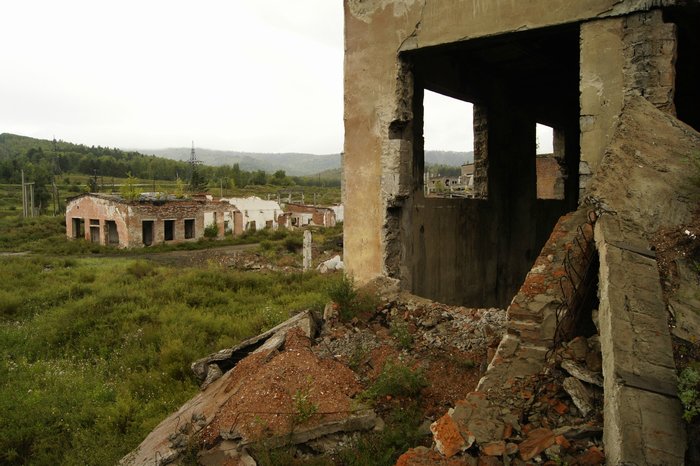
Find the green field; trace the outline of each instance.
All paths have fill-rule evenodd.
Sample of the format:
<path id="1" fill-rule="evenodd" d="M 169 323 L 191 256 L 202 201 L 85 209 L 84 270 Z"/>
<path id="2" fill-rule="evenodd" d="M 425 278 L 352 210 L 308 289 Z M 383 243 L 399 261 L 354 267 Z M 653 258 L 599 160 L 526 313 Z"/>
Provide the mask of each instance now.
<path id="1" fill-rule="evenodd" d="M 192 361 L 274 326 L 298 311 L 308 308 L 321 309 L 328 300 L 328 287 L 340 279 L 339 275 L 323 276 L 313 273 L 242 272 L 214 265 L 188 268 L 158 265 L 139 258 L 142 251 L 119 251 L 65 238 L 62 216 L 20 219 L 11 191 L 5 188 L 0 206 L 0 252 L 0 327 L 0 464 L 73 465 L 111 465 L 136 446 L 156 424 L 199 390 L 189 367 Z M 296 244 L 297 233 L 261 232 L 246 239 L 261 242 L 261 252 L 268 255 L 289 254 L 283 245 Z M 219 246 L 221 241 L 192 243 L 200 247 Z M 23 255 L 9 254 L 15 251 L 31 251 Z"/>

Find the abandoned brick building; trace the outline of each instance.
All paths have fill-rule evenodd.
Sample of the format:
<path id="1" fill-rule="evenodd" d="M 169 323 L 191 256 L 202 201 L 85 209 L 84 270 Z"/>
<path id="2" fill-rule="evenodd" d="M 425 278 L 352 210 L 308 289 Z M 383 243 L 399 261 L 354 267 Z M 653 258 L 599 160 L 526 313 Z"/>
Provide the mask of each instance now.
<path id="1" fill-rule="evenodd" d="M 289 213 L 289 227 L 301 227 L 311 225 L 315 226 L 332 227 L 336 225 L 336 214 L 332 207 L 326 207 L 293 203 L 287 203 L 285 206 L 285 212 Z"/>
<path id="2" fill-rule="evenodd" d="M 90 193 L 78 196 L 69 201 L 66 208 L 66 233 L 69 238 L 84 238 L 90 242 L 121 247 L 138 247 L 164 243 L 177 243 L 197 240 L 203 237 L 205 228 L 212 224 L 217 224 L 219 237 L 229 234 L 237 235 L 243 233 L 242 214 L 236 207 L 226 202 L 220 202 L 204 197 L 192 199 L 176 199 L 171 196 L 167 197 L 142 195 L 139 200 L 127 201 L 117 196 Z"/>
<path id="3" fill-rule="evenodd" d="M 559 280 L 572 270 L 561 267 L 562 257 L 571 265 L 568 251 L 595 252 L 586 265 L 594 277 L 587 287 L 599 314 L 605 385 L 605 443 L 608 464 L 682 464 L 685 441 L 675 385 L 674 362 L 658 272 L 648 240 L 660 226 L 687 222 L 698 198 L 683 180 L 684 160 L 698 148 L 700 121 L 700 2 L 693 0 L 532 0 L 345 0 L 345 95 L 344 196 L 347 215 L 344 225 L 344 265 L 360 284 L 381 276 L 395 279 L 405 291 L 438 301 L 470 307 L 508 307 L 508 331 L 478 388 L 483 391 L 505 381 L 511 369 L 530 375 L 540 370 L 560 324 L 557 308 L 573 293 Z M 427 90 L 474 104 L 474 198 L 425 197 L 423 97 Z M 554 128 L 554 165 L 537 169 L 536 124 Z M 551 177 L 558 167 L 565 176 L 547 192 L 538 192 L 538 177 Z M 503 362 L 523 356 L 518 365 Z M 593 205 L 587 222 L 585 204 Z"/>

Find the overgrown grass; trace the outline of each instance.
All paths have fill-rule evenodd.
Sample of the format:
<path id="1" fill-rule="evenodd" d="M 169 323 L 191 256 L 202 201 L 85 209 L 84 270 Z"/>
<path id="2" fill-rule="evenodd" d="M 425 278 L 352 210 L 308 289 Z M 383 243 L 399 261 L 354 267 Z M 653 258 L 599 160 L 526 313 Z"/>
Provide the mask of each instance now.
<path id="1" fill-rule="evenodd" d="M 29 251 L 34 253 L 56 255 L 99 255 L 137 256 L 147 253 L 153 253 L 183 250 L 197 250 L 234 245 L 253 244 L 263 241 L 274 241 L 283 245 L 289 252 L 301 247 L 301 231 L 292 231 L 288 229 L 248 231 L 238 236 L 227 236 L 223 238 L 212 239 L 206 237 L 197 241 L 174 244 L 158 244 L 147 248 L 121 249 L 92 243 L 83 239 L 70 239 L 66 238 L 65 217 L 61 216 L 43 216 L 31 218 L 21 218 L 21 210 L 18 214 L 0 217 L 0 251 L 17 252 Z"/>
<path id="2" fill-rule="evenodd" d="M 156 424 L 194 394 L 198 386 L 188 367 L 192 361 L 251 336 L 286 319 L 292 312 L 311 307 L 321 310 L 327 301 L 326 282 L 340 279 L 339 275 L 247 273 L 220 268 L 187 269 L 159 266 L 131 259 L 19 257 L 0 257 L 0 382 L 0 464 L 115 464 L 120 457 L 135 447 Z"/>
<path id="3" fill-rule="evenodd" d="M 372 401 L 383 397 L 390 396 L 413 397 L 419 395 L 422 389 L 427 386 L 427 381 L 421 369 L 412 369 L 404 364 L 399 362 L 388 361 L 384 366 L 378 378 L 361 394 L 361 398 Z"/>
<path id="4" fill-rule="evenodd" d="M 368 291 L 356 289 L 354 279 L 350 276 L 342 274 L 340 279 L 329 283 L 327 287 L 327 292 L 332 301 L 337 304 L 340 320 L 347 321 L 351 320 L 361 312 L 375 310 L 379 303 L 377 296 Z"/>

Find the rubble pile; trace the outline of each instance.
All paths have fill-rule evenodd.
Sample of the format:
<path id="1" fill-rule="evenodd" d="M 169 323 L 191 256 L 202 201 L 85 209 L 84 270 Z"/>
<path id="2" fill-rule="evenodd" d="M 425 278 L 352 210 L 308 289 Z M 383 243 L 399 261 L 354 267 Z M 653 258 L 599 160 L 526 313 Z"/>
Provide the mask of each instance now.
<path id="1" fill-rule="evenodd" d="M 543 372 L 533 376 L 515 376 L 499 387 L 492 387 L 486 392 L 472 392 L 431 425 L 436 450 L 440 455 L 425 449 L 413 449 L 403 455 L 397 464 L 404 465 L 435 464 L 469 465 L 484 464 L 551 464 L 590 465 L 603 464 L 604 458 L 602 443 L 602 404 L 603 400 L 600 345 L 597 334 L 589 338 L 577 337 L 552 353 Z"/>
<path id="2" fill-rule="evenodd" d="M 267 449 L 296 444 L 299 457 L 328 454 L 351 445 L 359 434 L 383 429 L 382 415 L 404 401 L 400 396 L 388 396 L 371 405 L 360 396 L 380 375 L 387 364 L 399 364 L 425 376 L 426 385 L 416 398 L 425 419 L 425 440 L 429 441 L 428 425 L 475 386 L 485 367 L 487 354 L 495 348 L 504 333 L 505 311 L 496 309 L 470 309 L 446 306 L 409 295 L 394 296 L 374 309 L 365 309 L 349 322 L 341 321 L 331 304 L 327 307 L 324 318 L 309 311 L 298 314 L 271 330 L 194 362 L 191 368 L 202 383 L 202 391 L 152 432 L 136 450 L 122 460 L 123 465 L 176 464 L 194 451 L 199 464 L 255 464 L 255 449 L 262 441 Z"/>

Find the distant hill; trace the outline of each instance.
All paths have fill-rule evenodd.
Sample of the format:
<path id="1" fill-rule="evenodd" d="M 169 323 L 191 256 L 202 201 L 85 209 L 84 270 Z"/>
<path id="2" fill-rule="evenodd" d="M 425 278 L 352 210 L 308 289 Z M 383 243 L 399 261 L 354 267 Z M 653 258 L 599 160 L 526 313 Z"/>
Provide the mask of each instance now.
<path id="1" fill-rule="evenodd" d="M 283 169 L 288 175 L 299 176 L 316 174 L 322 171 L 340 167 L 340 154 L 317 155 L 302 153 L 260 153 L 214 150 L 202 148 L 196 148 L 197 159 L 208 165 L 214 166 L 239 164 L 240 168 L 248 171 L 263 170 L 270 173 Z M 138 149 L 139 152 L 182 161 L 189 160 L 191 148 L 183 148 L 151 149 Z"/>
<path id="2" fill-rule="evenodd" d="M 339 169 L 341 164 L 340 154 L 319 155 L 304 153 L 261 153 L 213 150 L 202 148 L 196 148 L 196 157 L 207 165 L 217 166 L 239 164 L 241 169 L 250 171 L 261 170 L 272 173 L 278 170 L 284 170 L 288 175 L 299 176 L 317 175 L 326 171 Z M 426 161 L 428 165 L 437 165 L 458 166 L 473 161 L 473 152 L 431 151 L 426 151 Z M 182 147 L 180 148 L 154 149 L 138 149 L 139 153 L 150 154 L 175 160 L 184 161 L 189 159 L 191 148 Z"/>

